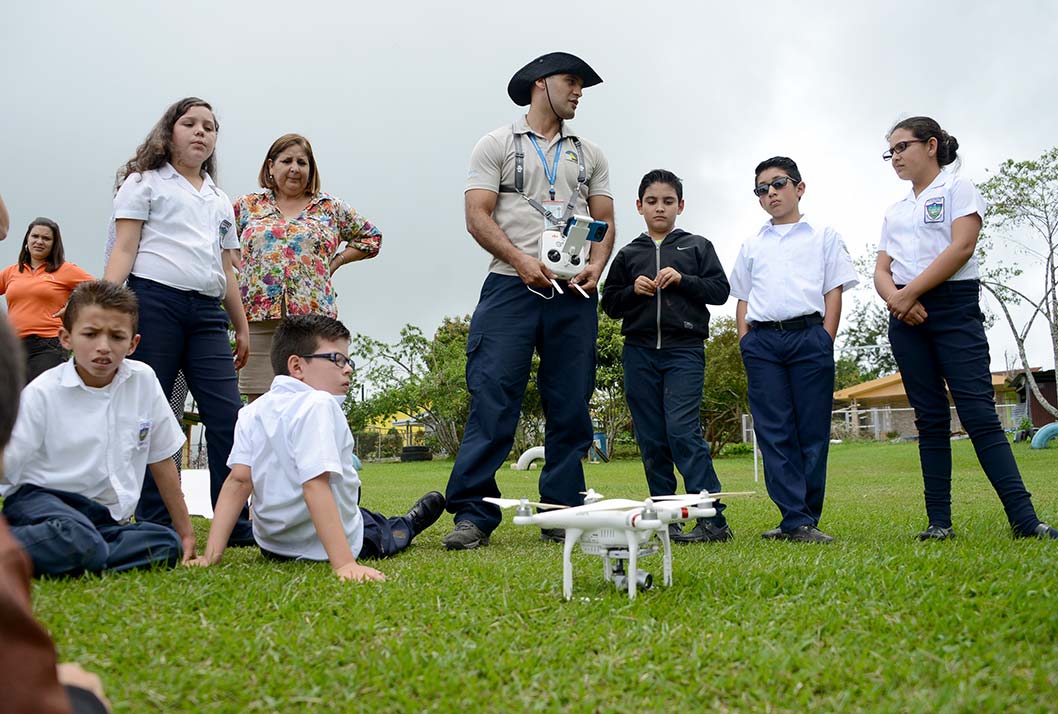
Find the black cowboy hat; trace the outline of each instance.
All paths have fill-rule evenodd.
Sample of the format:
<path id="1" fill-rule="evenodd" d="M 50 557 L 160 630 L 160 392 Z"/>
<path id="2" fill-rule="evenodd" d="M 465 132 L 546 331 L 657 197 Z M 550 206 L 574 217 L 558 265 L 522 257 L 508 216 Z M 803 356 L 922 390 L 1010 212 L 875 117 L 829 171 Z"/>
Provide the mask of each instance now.
<path id="1" fill-rule="evenodd" d="M 537 80 L 556 74 L 571 74 L 580 78 L 585 88 L 599 84 L 603 81 L 595 71 L 585 62 L 574 55 L 563 52 L 552 52 L 536 58 L 515 73 L 508 85 L 508 94 L 517 105 L 524 106 L 530 104 L 532 84 Z"/>

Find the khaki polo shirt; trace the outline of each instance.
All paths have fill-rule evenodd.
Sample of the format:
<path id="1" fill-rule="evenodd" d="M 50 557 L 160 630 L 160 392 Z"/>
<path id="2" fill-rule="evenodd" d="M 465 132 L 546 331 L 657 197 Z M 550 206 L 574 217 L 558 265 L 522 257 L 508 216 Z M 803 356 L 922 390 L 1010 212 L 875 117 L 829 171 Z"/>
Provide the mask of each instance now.
<path id="1" fill-rule="evenodd" d="M 484 189 L 499 194 L 493 218 L 518 249 L 534 257 L 539 257 L 539 242 L 546 219 L 515 191 L 515 159 L 514 132 L 526 135 L 532 131 L 545 154 L 550 170 L 559 141 L 563 139 L 555 186 L 555 199 L 565 206 L 573 190 L 579 193 L 574 210 L 575 214 L 588 215 L 587 198 L 595 196 L 613 197 L 609 186 L 608 163 L 603 153 L 595 144 L 580 137 L 568 122 L 563 122 L 560 132 L 549 142 L 530 129 L 523 115 L 512 123 L 496 129 L 480 139 L 472 152 L 465 190 Z M 544 167 L 528 135 L 522 137 L 522 149 L 524 156 L 524 193 L 542 203 L 549 199 L 549 185 Z M 579 141 L 584 155 L 587 182 L 578 189 L 579 164 L 576 146 L 571 139 L 575 135 Z M 489 269 L 493 273 L 516 276 L 518 271 L 505 262 L 493 257 Z"/>

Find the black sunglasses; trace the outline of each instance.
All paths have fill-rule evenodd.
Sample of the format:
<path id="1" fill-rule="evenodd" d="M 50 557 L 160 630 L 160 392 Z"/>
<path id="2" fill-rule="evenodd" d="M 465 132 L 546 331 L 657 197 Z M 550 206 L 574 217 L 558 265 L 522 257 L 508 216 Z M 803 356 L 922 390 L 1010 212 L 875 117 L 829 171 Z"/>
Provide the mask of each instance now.
<path id="1" fill-rule="evenodd" d="M 893 156 L 901 154 L 913 143 L 927 143 L 929 140 L 909 140 L 905 141 L 899 142 L 882 154 L 883 160 L 887 161 L 891 160 Z"/>
<path id="2" fill-rule="evenodd" d="M 350 357 L 338 352 L 330 352 L 328 353 L 321 353 L 297 355 L 305 359 L 318 358 L 323 358 L 330 361 L 341 369 L 344 369 L 346 365 L 350 365 L 355 372 L 355 365 Z"/>
<path id="3" fill-rule="evenodd" d="M 778 191 L 784 188 L 790 181 L 794 181 L 795 184 L 800 182 L 788 176 L 780 176 L 768 183 L 763 183 L 756 186 L 753 190 L 754 196 L 761 197 L 768 193 L 770 187 Z"/>

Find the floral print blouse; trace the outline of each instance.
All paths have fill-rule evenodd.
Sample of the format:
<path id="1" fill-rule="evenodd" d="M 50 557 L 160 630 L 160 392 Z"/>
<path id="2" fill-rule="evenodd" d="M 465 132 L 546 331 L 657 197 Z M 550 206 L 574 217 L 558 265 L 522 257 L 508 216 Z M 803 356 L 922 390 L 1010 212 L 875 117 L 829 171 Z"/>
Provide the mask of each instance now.
<path id="1" fill-rule="evenodd" d="M 239 273 L 239 286 L 248 321 L 280 320 L 284 315 L 323 314 L 336 319 L 336 294 L 330 279 L 330 261 L 345 241 L 352 247 L 373 255 L 380 250 L 382 235 L 377 228 L 343 201 L 320 191 L 296 218 L 288 220 L 281 213 L 272 191 L 247 194 L 236 201 L 234 207 L 242 254 L 242 267 Z"/>

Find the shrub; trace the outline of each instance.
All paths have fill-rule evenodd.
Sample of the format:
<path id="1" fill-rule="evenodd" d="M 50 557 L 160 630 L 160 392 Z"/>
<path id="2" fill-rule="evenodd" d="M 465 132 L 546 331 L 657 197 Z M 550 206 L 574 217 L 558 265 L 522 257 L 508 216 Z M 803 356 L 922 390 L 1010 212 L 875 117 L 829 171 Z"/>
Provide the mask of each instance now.
<path id="1" fill-rule="evenodd" d="M 753 446 L 751 443 L 743 442 L 734 442 L 725 445 L 721 448 L 718 455 L 721 456 L 732 456 L 749 454 L 753 452 Z"/>

